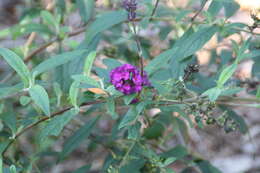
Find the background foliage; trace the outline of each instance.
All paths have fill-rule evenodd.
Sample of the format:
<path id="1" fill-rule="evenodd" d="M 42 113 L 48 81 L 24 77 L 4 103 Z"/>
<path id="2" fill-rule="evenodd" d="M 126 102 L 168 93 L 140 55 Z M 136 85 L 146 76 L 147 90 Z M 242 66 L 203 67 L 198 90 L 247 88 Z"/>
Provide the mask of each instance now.
<path id="1" fill-rule="evenodd" d="M 192 172 L 219 173 L 221 169 L 214 166 L 193 148 L 189 133 L 191 128 L 202 129 L 208 126 L 218 127 L 216 133 L 239 133 L 250 136 L 245 120 L 233 108 L 238 107 L 260 108 L 259 65 L 259 31 L 260 21 L 257 10 L 251 14 L 252 24 L 233 22 L 230 18 L 236 14 L 240 7 L 235 0 L 213 0 L 189 1 L 184 8 L 175 7 L 170 3 L 163 0 L 150 1 L 150 0 L 137 1 L 137 10 L 135 20 L 129 20 L 129 11 L 125 10 L 121 1 L 113 0 L 102 1 L 86 0 L 64 0 L 42 1 L 26 0 L 21 3 L 20 16 L 16 23 L 0 32 L 1 39 L 24 40 L 23 44 L 0 49 L 1 63 L 5 63 L 5 70 L 1 72 L 0 93 L 0 151 L 2 155 L 0 167 L 0 172 L 8 173 L 31 172 L 60 172 L 51 168 L 77 157 L 88 157 L 77 167 L 70 163 L 72 170 L 63 171 L 76 173 L 95 172 L 123 173 L 134 172 L 175 172 L 188 173 Z M 109 74 L 112 69 L 126 63 L 138 66 L 142 71 L 141 61 L 153 87 L 144 87 L 141 93 L 125 95 L 116 90 L 110 82 Z M 240 65 L 249 61 L 254 61 L 251 76 L 242 78 L 237 75 Z M 201 62 L 200 55 L 206 50 L 211 53 L 206 65 Z M 232 39 L 233 35 L 237 35 L 240 39 Z M 249 97 L 244 97 L 239 93 L 246 93 Z M 137 97 L 139 102 L 132 103 Z M 212 47 L 212 40 L 216 41 Z"/>

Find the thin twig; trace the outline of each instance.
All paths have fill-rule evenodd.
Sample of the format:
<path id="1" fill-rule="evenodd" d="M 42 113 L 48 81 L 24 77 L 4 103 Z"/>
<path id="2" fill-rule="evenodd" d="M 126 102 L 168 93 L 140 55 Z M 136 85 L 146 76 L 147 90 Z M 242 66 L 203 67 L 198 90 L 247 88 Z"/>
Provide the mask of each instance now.
<path id="1" fill-rule="evenodd" d="M 194 21 L 204 8 L 208 0 L 205 0 L 198 11 L 197 11 L 191 19 L 191 23 L 190 28 L 192 26 Z"/>
<path id="2" fill-rule="evenodd" d="M 137 34 L 136 24 L 135 26 L 134 20 L 132 23 L 133 27 L 134 34 L 135 40 L 137 46 L 140 63 L 141 75 L 142 76 L 143 76 L 144 64 L 143 59 L 143 55 L 141 47 L 141 44 Z"/>
<path id="3" fill-rule="evenodd" d="M 149 20 L 151 21 L 153 16 L 154 16 L 155 13 L 159 3 L 159 0 L 156 0 L 156 1 L 155 5 L 153 9 Z"/>
<path id="4" fill-rule="evenodd" d="M 12 139 L 2 153 L 3 157 L 4 156 L 10 146 L 14 143 L 17 138 L 18 138 L 27 131 L 32 128 L 43 122 L 44 122 L 52 118 L 60 115 L 69 110 L 73 108 L 74 107 L 69 107 L 65 108 L 52 114 L 50 115 L 52 116 L 44 117 L 40 119 L 34 123 L 26 127 L 19 132 L 14 136 L 13 141 Z M 80 107 L 82 107 L 90 105 L 97 104 L 105 102 L 104 100 L 95 100 L 97 101 L 87 102 L 86 102 L 80 105 Z"/>
<path id="5" fill-rule="evenodd" d="M 24 62 L 27 63 L 36 55 L 44 50 L 49 46 L 60 39 L 58 37 L 57 38 L 56 36 L 55 38 L 44 44 L 43 45 L 36 49 L 27 56 L 24 58 Z M 72 37 L 77 35 L 85 31 L 87 29 L 84 27 L 82 28 L 81 28 L 76 31 L 68 33 L 68 37 Z M 6 82 L 15 75 L 16 72 L 14 71 L 8 75 L 3 79 L 0 82 L 0 83 L 4 83 Z"/>

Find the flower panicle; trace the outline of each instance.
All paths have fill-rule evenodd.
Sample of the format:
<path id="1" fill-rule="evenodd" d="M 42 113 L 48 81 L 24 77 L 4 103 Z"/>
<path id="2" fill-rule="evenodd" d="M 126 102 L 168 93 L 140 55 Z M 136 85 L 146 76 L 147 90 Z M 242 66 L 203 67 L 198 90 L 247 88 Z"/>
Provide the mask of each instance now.
<path id="1" fill-rule="evenodd" d="M 130 64 L 124 64 L 120 66 L 113 69 L 110 73 L 110 82 L 114 85 L 115 89 L 121 92 L 126 95 L 130 95 L 131 94 L 140 92 L 142 90 L 143 86 L 151 86 L 150 82 L 149 82 L 147 74 L 144 72 L 142 76 L 140 70 L 136 67 Z"/>
<path id="2" fill-rule="evenodd" d="M 131 21 L 135 20 L 136 18 L 137 2 L 136 0 L 124 0 L 123 2 L 123 6 L 126 11 L 128 11 L 128 20 Z"/>

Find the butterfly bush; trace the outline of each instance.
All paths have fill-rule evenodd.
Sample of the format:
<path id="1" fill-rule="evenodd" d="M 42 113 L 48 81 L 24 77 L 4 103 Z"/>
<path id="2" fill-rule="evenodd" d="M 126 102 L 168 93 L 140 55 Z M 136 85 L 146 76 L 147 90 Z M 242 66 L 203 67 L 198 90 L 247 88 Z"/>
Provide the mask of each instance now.
<path id="1" fill-rule="evenodd" d="M 142 75 L 140 70 L 136 67 L 130 64 L 124 64 L 124 65 L 114 68 L 110 73 L 110 81 L 118 91 L 119 91 L 126 95 L 130 95 L 131 94 L 140 92 L 144 86 L 151 86 L 151 85 L 148 79 L 147 74 L 144 70 Z"/>

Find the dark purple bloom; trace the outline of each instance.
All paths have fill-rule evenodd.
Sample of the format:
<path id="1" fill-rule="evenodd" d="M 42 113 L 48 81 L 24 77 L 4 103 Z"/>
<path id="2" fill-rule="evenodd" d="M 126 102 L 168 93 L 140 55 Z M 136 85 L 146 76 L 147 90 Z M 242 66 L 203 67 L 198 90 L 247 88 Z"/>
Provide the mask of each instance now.
<path id="1" fill-rule="evenodd" d="M 136 0 L 124 0 L 123 3 L 123 7 L 126 8 L 124 9 L 128 11 L 128 20 L 133 21 L 136 17 L 137 4 Z"/>
<path id="2" fill-rule="evenodd" d="M 140 70 L 139 72 L 138 68 L 130 64 L 124 64 L 124 65 L 117 67 L 110 72 L 110 81 L 114 86 L 116 89 L 117 90 L 127 95 L 140 92 L 141 91 L 143 86 L 150 86 L 150 83 L 147 76 L 146 72 L 143 72 L 143 76 L 142 77 Z"/>

